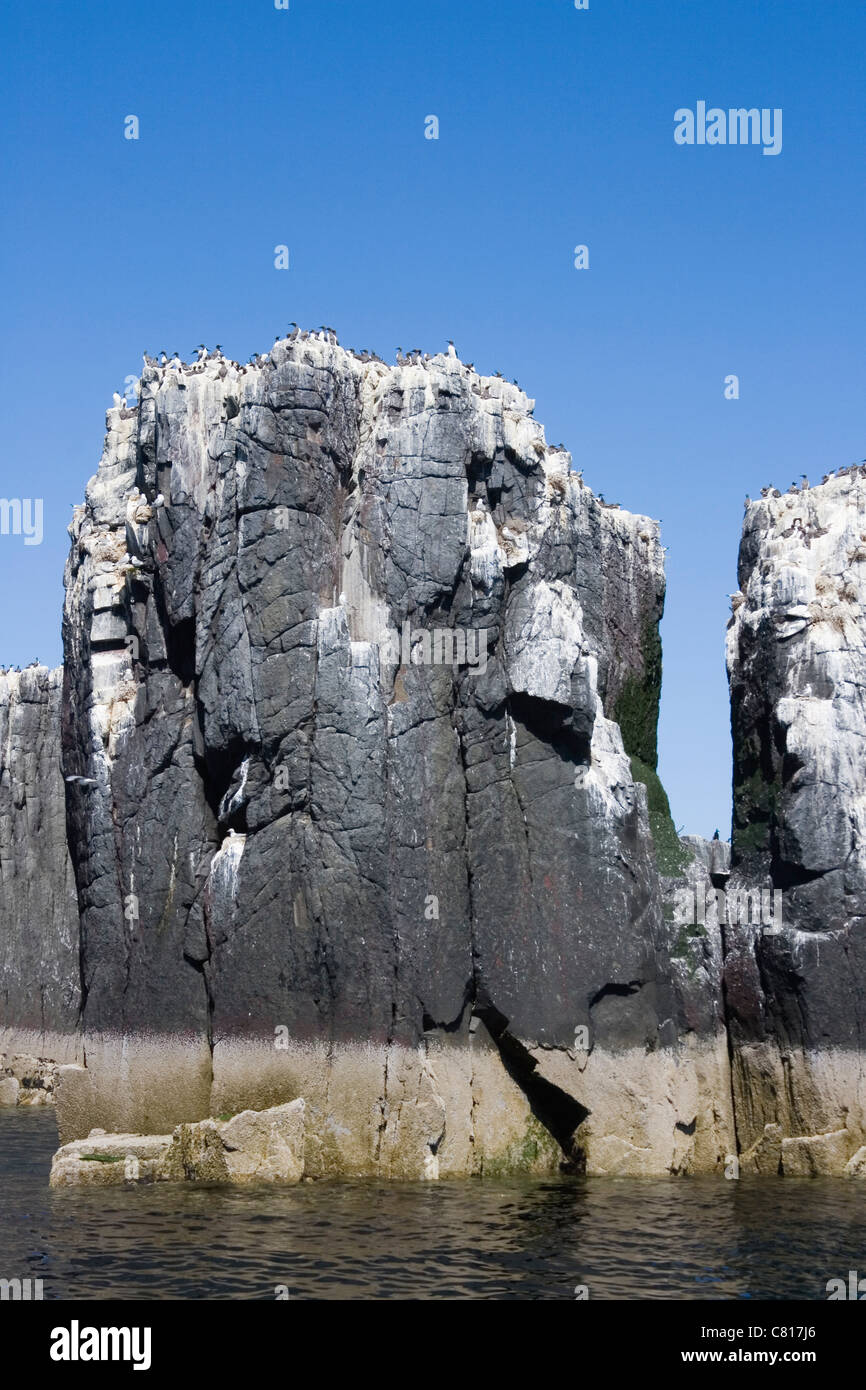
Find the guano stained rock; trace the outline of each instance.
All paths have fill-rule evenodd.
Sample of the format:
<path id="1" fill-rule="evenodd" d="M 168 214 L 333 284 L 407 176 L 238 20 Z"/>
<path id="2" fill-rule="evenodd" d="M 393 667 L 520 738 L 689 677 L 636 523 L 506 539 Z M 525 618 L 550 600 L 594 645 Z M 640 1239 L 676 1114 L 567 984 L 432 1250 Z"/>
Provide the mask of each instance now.
<path id="1" fill-rule="evenodd" d="M 863 1105 L 858 1042 L 862 1011 L 861 706 L 863 505 L 858 478 L 754 505 L 746 515 L 736 611 L 729 636 L 735 764 L 734 853 L 720 841 L 677 840 L 655 769 L 664 577 L 657 523 L 600 503 L 533 418 L 533 401 L 501 379 L 481 377 L 450 354 L 386 365 L 311 334 L 281 343 L 246 369 L 217 356 L 190 367 L 144 367 L 138 407 L 109 410 L 103 458 L 69 529 L 63 670 L 0 678 L 0 1022 L 5 1049 L 54 1057 L 61 1142 L 79 1144 L 97 1128 L 149 1141 L 183 1131 L 186 1160 L 226 1163 L 210 1116 L 304 1104 L 303 1174 L 372 1174 L 408 1178 L 575 1170 L 603 1174 L 723 1172 L 735 1152 L 753 1172 L 863 1172 Z M 724 893 L 782 891 L 786 917 L 779 932 L 728 917 Z M 695 921 L 677 913 L 683 893 L 703 905 Z M 70 1150 L 63 1182 L 89 1170 Z"/>

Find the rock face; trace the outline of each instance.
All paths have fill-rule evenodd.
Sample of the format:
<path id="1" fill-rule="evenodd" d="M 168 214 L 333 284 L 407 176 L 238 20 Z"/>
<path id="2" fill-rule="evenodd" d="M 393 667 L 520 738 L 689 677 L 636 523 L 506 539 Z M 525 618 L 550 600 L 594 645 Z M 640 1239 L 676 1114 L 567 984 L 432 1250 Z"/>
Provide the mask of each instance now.
<path id="1" fill-rule="evenodd" d="M 217 1111 L 307 1099 L 309 1172 L 378 1172 L 398 1176 L 554 1169 L 562 1160 L 600 1172 L 716 1168 L 733 1144 L 726 1038 L 713 1001 L 686 1018 L 672 967 L 644 783 L 654 778 L 664 568 L 656 523 L 601 504 L 571 471 L 569 454 L 549 447 L 522 391 L 445 355 L 390 368 L 312 338 L 282 344 L 246 370 L 217 357 L 196 369 L 145 369 L 138 408 L 110 410 L 104 458 L 73 521 L 65 613 L 64 772 L 89 779 L 69 786 L 69 833 L 81 912 L 82 1009 L 88 1076 L 59 1116 L 64 1139 L 85 1135 L 93 1125 L 158 1132 Z"/>
<path id="2" fill-rule="evenodd" d="M 60 752 L 62 672 L 33 666 L 22 672 L 0 672 L 0 1051 L 71 1061 L 80 1050 L 77 1040 L 80 1001 L 78 912 L 73 869 L 67 849 L 65 795 Z"/>
<path id="3" fill-rule="evenodd" d="M 866 703 L 863 679 L 866 638 L 866 476 L 855 467 L 816 487 L 753 503 L 747 511 L 740 554 L 739 583 L 728 638 L 734 756 L 733 892 L 777 893 L 778 910 L 729 927 L 726 976 L 740 1148 L 759 1163 L 794 1173 L 841 1172 L 866 1142 L 866 1092 L 861 1051 L 866 1028 Z"/>
<path id="4" fill-rule="evenodd" d="M 728 648 L 735 756 L 734 845 L 676 835 L 655 769 L 664 579 L 657 523 L 600 503 L 533 419 L 533 401 L 500 379 L 483 378 L 450 354 L 387 365 L 305 334 L 243 368 L 216 355 L 192 368 L 145 366 L 138 407 L 110 410 L 103 458 L 70 527 L 62 672 L 0 677 L 0 1044 L 65 1063 L 53 1071 L 63 1149 L 55 1181 L 125 1181 L 110 1152 L 89 1159 L 80 1147 L 116 1130 L 148 1175 L 248 1181 L 272 1172 L 433 1178 L 454 1174 L 724 1172 L 733 1153 L 754 1173 L 866 1173 L 860 1046 L 864 1019 L 863 561 L 866 557 L 866 483 L 855 473 L 748 509 Z M 0 1102 L 21 1103 L 14 1068 L 0 1082 Z"/>

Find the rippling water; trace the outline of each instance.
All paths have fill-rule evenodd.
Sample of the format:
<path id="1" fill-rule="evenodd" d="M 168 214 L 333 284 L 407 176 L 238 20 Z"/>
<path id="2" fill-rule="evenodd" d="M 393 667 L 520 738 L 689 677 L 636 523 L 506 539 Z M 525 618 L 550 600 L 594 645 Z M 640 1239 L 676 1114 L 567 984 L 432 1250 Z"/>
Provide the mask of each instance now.
<path id="1" fill-rule="evenodd" d="M 413 1298 L 574 1299 L 576 1285 L 588 1285 L 590 1298 L 826 1299 L 826 1281 L 858 1268 L 866 1276 L 866 1183 L 851 1180 L 595 1179 L 569 1178 L 386 1184 L 372 1180 L 305 1184 L 287 1189 L 206 1189 L 166 1185 L 117 1190 L 51 1192 L 46 1183 L 57 1139 L 52 1111 L 0 1110 L 0 1278 L 42 1277 L 45 1298 L 207 1299 L 218 1298 L 272 1299 L 277 1285 L 287 1285 L 290 1298 Z"/>

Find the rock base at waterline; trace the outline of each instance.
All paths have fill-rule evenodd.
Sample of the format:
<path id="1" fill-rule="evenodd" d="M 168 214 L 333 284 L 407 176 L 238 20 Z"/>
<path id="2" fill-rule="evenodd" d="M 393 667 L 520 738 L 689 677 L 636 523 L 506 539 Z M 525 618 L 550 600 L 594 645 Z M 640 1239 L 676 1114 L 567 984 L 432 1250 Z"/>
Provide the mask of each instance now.
<path id="1" fill-rule="evenodd" d="M 243 1184 L 256 1182 L 297 1183 L 304 1175 L 305 1105 L 301 1098 L 288 1104 L 260 1112 L 246 1110 L 231 1117 L 180 1124 L 171 1135 L 109 1134 L 96 1129 L 86 1138 L 63 1146 L 54 1156 L 50 1178 L 51 1187 L 83 1186 L 98 1187 L 165 1181 L 187 1181 L 214 1184 Z"/>

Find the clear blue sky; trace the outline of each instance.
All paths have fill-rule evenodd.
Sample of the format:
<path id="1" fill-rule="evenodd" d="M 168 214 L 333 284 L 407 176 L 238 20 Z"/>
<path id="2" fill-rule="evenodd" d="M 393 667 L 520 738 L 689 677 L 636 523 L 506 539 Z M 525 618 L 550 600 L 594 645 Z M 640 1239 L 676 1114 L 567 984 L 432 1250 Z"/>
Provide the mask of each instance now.
<path id="1" fill-rule="evenodd" d="M 0 358 L 3 436 L 1 496 L 44 497 L 45 541 L 37 548 L 0 536 L 0 662 L 59 661 L 61 585 L 69 516 L 100 456 L 106 406 L 147 350 L 189 351 L 202 339 L 240 359 L 268 347 L 289 322 L 335 325 L 342 342 L 392 358 L 396 344 L 438 351 L 450 337 L 480 371 L 501 371 L 533 394 L 550 441 L 564 440 L 595 491 L 660 519 L 669 553 L 660 768 L 678 825 L 706 834 L 729 827 L 730 745 L 723 647 L 745 495 L 864 457 L 864 217 L 866 9 L 850 0 L 666 0 L 594 0 L 581 12 L 568 0 L 293 0 L 287 13 L 265 0 L 177 0 L 136 5 L 76 2 L 5 6 L 0 21 L 3 193 L 0 236 L 5 327 Z M 673 138 L 675 109 L 707 105 L 783 108 L 783 152 L 768 158 L 756 147 L 677 147 Z M 291 270 L 273 269 L 273 247 L 290 246 Z M 575 244 L 590 246 L 590 270 L 573 269 Z M 723 399 L 726 374 L 740 376 L 740 400 Z M 122 138 L 126 115 L 140 117 L 140 140 Z M 427 114 L 441 119 L 439 142 L 423 139 Z"/>

